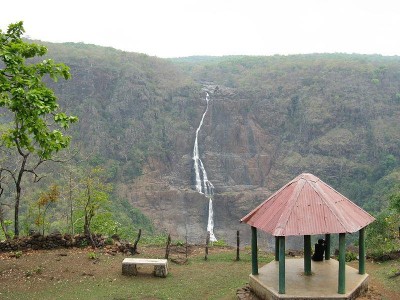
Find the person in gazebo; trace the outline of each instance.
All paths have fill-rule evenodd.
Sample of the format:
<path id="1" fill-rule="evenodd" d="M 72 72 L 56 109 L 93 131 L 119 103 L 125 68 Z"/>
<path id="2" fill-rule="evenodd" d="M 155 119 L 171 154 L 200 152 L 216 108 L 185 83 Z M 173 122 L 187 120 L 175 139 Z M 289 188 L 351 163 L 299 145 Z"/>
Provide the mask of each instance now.
<path id="1" fill-rule="evenodd" d="M 323 261 L 324 257 L 325 250 L 326 248 L 326 244 L 324 240 L 319 238 L 318 243 L 315 244 L 315 251 L 313 255 L 312 256 L 312 260 L 317 261 Z"/>

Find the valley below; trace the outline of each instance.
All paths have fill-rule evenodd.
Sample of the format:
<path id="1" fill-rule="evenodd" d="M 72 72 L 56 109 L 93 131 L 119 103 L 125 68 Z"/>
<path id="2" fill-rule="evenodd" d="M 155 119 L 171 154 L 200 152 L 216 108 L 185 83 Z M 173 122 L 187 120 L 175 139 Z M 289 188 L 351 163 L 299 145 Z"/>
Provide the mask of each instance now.
<path id="1" fill-rule="evenodd" d="M 239 56 L 165 59 L 80 43 L 46 44 L 49 50 L 48 55 L 70 67 L 72 79 L 66 82 L 50 83 L 66 112 L 78 116 L 80 120 L 71 131 L 72 139 L 71 152 L 76 153 L 72 163 L 81 169 L 102 168 L 113 189 L 111 198 L 118 213 L 125 213 L 116 203 L 127 202 L 134 209 L 138 209 L 153 225 L 157 234 L 170 233 L 174 238 L 195 243 L 204 242 L 207 232 L 209 198 L 197 192 L 193 153 L 196 131 L 207 105 L 205 95 L 209 95 L 208 110 L 198 135 L 199 156 L 207 172 L 208 180 L 213 184 L 214 228 L 216 238 L 233 245 L 239 229 L 244 243 L 249 241 L 249 227 L 240 224 L 240 219 L 285 184 L 302 173 L 312 173 L 370 213 L 377 214 L 388 207 L 388 196 L 395 191 L 400 177 L 400 60 L 396 57 L 386 57 L 370 55 L 322 54 L 263 57 Z M 271 237 L 265 236 L 264 247 L 271 247 Z M 133 229 L 143 225 L 132 217 Z M 51 183 L 51 177 L 41 181 L 42 187 Z M 66 169 L 59 168 L 54 171 L 62 175 Z M 60 185 L 66 185 L 65 179 L 59 178 Z M 295 241 L 287 247 L 297 248 Z"/>

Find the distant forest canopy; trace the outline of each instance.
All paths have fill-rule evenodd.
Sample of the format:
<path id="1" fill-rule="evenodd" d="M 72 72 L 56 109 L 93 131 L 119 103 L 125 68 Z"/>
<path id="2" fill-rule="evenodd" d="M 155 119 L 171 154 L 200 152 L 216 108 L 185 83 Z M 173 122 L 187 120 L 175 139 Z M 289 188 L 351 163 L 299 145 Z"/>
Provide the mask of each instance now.
<path id="1" fill-rule="evenodd" d="M 278 147 L 269 177 L 262 183 L 272 190 L 304 171 L 314 173 L 353 200 L 371 211 L 378 211 L 387 205 L 387 196 L 400 180 L 399 164 L 400 150 L 400 58 L 376 55 L 320 54 L 262 57 L 258 56 L 196 57 L 165 59 L 85 44 L 66 43 L 62 44 L 48 44 L 49 55 L 70 65 L 73 80 L 54 86 L 64 105 L 81 120 L 73 140 L 91 154 L 91 163 L 106 166 L 116 182 L 128 182 L 136 177 L 140 177 L 150 158 L 159 160 L 167 173 L 183 154 L 191 154 L 194 132 L 204 106 L 202 102 L 202 87 L 206 84 L 232 90 L 232 95 L 224 100 L 228 103 L 232 103 L 232 114 L 238 113 L 255 122 L 273 144 Z M 247 106 L 238 108 L 232 99 L 243 101 Z M 213 95 L 219 101 L 224 101 L 223 96 Z"/>
<path id="2" fill-rule="evenodd" d="M 232 88 L 243 98 L 250 98 L 249 114 L 256 118 L 260 127 L 276 136 L 280 136 L 279 142 L 282 153 L 277 159 L 275 174 L 280 178 L 282 173 L 295 175 L 305 170 L 319 174 L 320 178 L 326 181 L 357 203 L 372 212 L 376 212 L 387 206 L 388 195 L 399 190 L 400 174 L 399 170 L 400 138 L 400 56 L 386 57 L 379 55 L 339 54 L 320 54 L 260 57 L 239 56 L 223 57 L 199 57 L 171 59 L 197 82 L 212 82 Z"/>
<path id="3" fill-rule="evenodd" d="M 164 188 L 190 189 L 192 185 L 191 162 L 195 132 L 205 107 L 205 90 L 211 94 L 210 113 L 206 119 L 199 143 L 210 179 L 216 187 L 216 193 L 226 194 L 236 185 L 254 188 L 261 187 L 273 192 L 302 172 L 312 173 L 370 212 L 376 213 L 387 207 L 389 195 L 397 191 L 400 180 L 400 58 L 375 55 L 341 54 L 319 54 L 263 57 L 257 56 L 195 57 L 165 59 L 80 43 L 55 44 L 40 42 L 48 47 L 48 57 L 63 62 L 71 68 L 72 80 L 55 83 L 49 81 L 66 113 L 78 116 L 80 121 L 74 127 L 71 149 L 79 154 L 74 157 L 74 164 L 82 169 L 100 167 L 105 169 L 107 181 L 114 186 L 112 199 L 119 202 L 113 209 L 121 209 L 114 215 L 121 215 L 129 205 L 124 197 L 136 182 L 154 180 L 156 186 L 163 177 Z M 137 210 L 131 210 L 127 218 L 136 219 L 153 231 L 148 219 Z M 39 187 L 43 189 L 51 184 L 51 178 L 46 178 Z M 67 178 L 57 179 L 61 185 L 67 182 Z M 62 166 L 54 166 L 57 172 L 62 172 Z M 145 192 L 151 194 L 150 188 Z"/>

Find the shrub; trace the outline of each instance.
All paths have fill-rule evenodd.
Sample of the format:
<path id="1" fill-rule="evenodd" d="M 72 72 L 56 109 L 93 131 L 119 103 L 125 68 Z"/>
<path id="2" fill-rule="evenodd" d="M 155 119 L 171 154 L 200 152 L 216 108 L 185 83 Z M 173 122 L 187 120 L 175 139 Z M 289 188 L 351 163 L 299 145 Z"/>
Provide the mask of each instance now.
<path id="1" fill-rule="evenodd" d="M 107 237 L 105 241 L 105 244 L 108 245 L 113 245 L 114 243 L 113 239 L 111 237 Z"/>
<path id="2" fill-rule="evenodd" d="M 366 239 L 367 255 L 374 258 L 379 258 L 399 248 L 399 240 L 397 239 L 398 229 L 397 227 L 398 215 L 386 211 L 381 213 L 376 217 L 376 221 L 371 224 L 367 227 L 367 234 Z"/>
<path id="3" fill-rule="evenodd" d="M 346 262 L 350 262 L 354 260 L 357 260 L 357 254 L 352 252 L 346 252 L 345 255 L 345 260 Z"/>
<path id="4" fill-rule="evenodd" d="M 221 240 L 216 241 L 212 243 L 213 246 L 222 247 L 229 245 L 225 242 L 225 241 L 221 239 Z"/>
<path id="5" fill-rule="evenodd" d="M 94 252 L 89 252 L 88 254 L 88 258 L 91 259 L 97 259 L 98 257 L 98 255 Z"/>
<path id="6" fill-rule="evenodd" d="M 23 251 L 16 251 L 14 254 L 15 258 L 17 258 L 17 259 L 21 257 L 23 253 L 21 252 Z"/>
<path id="7" fill-rule="evenodd" d="M 175 245 L 178 246 L 184 246 L 185 244 L 185 242 L 179 240 L 175 242 Z"/>

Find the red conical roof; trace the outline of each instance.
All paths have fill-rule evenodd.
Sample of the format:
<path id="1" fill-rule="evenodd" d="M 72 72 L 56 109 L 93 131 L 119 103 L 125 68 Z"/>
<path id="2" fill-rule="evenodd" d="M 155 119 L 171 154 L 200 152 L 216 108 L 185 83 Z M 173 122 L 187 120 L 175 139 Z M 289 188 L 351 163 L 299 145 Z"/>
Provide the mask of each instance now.
<path id="1" fill-rule="evenodd" d="M 276 236 L 309 235 L 337 233 L 352 233 L 357 231 L 371 223 L 375 220 L 372 216 L 318 178 L 311 174 L 303 173 L 284 186 L 247 215 L 241 221 Z"/>

